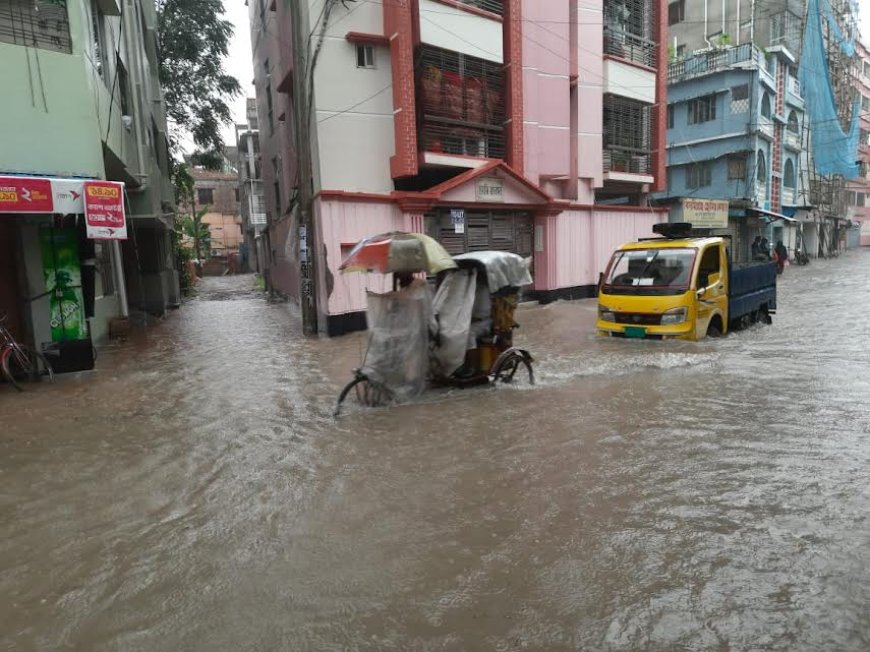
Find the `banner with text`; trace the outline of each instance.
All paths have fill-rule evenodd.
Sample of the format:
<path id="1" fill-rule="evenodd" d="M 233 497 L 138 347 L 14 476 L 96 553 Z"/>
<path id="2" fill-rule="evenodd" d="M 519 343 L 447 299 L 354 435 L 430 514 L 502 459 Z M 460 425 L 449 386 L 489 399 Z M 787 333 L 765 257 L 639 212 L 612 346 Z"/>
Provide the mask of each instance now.
<path id="1" fill-rule="evenodd" d="M 84 181 L 84 206 L 87 235 L 88 239 L 105 239 L 120 240 L 127 239 L 127 232 L 125 219 L 124 206 L 123 184 L 118 182 L 104 181 Z"/>

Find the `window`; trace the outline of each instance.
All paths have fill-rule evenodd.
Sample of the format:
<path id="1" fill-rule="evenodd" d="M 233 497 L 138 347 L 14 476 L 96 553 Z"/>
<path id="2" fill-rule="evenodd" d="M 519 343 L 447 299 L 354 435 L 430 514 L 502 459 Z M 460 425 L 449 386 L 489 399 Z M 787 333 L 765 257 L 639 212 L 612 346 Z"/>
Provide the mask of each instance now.
<path id="1" fill-rule="evenodd" d="M 769 94 L 765 91 L 762 96 L 761 105 L 761 115 L 769 120 L 771 117 L 771 104 Z"/>
<path id="2" fill-rule="evenodd" d="M 676 49 L 676 55 L 677 59 L 682 59 L 686 57 L 686 46 L 687 45 L 683 44 L 682 45 L 678 45 Z"/>
<path id="3" fill-rule="evenodd" d="M 104 57 L 107 52 L 105 44 L 104 21 L 104 16 L 97 4 L 96 0 L 91 0 L 91 25 L 92 57 L 93 63 L 97 72 L 103 79 L 105 75 Z"/>
<path id="4" fill-rule="evenodd" d="M 686 169 L 686 187 L 690 189 L 696 189 L 702 187 L 710 186 L 712 182 L 712 165 L 710 161 L 688 165 Z"/>
<path id="5" fill-rule="evenodd" d="M 746 165 L 747 161 L 745 156 L 728 156 L 728 180 L 732 181 L 737 180 L 742 181 L 746 179 Z"/>
<path id="6" fill-rule="evenodd" d="M 862 112 L 870 113 L 870 97 L 866 96 L 862 96 L 861 100 L 861 104 Z"/>
<path id="7" fill-rule="evenodd" d="M 797 116 L 795 112 L 791 111 L 788 116 L 787 127 L 788 132 L 797 135 L 799 132 L 799 124 Z"/>
<path id="8" fill-rule="evenodd" d="M 241 201 L 240 200 L 240 193 L 239 188 L 235 188 L 234 190 L 235 200 L 237 202 Z"/>
<path id="9" fill-rule="evenodd" d="M 858 207 L 865 207 L 866 195 L 865 193 L 859 192 L 857 193 L 856 194 L 856 201 L 855 205 Z"/>
<path id="10" fill-rule="evenodd" d="M 66 3 L 59 0 L 4 0 L 0 5 L 0 42 L 69 54 L 72 50 L 68 13 Z M 78 15 L 78 3 L 74 8 Z"/>
<path id="11" fill-rule="evenodd" d="M 667 112 L 667 128 L 670 129 L 674 127 L 674 113 L 675 109 L 674 105 L 668 105 Z"/>
<path id="12" fill-rule="evenodd" d="M 280 177 L 280 167 L 278 158 L 274 157 L 272 160 L 273 176 L 273 188 L 276 211 L 276 215 L 280 216 L 282 207 L 279 177 Z"/>
<path id="13" fill-rule="evenodd" d="M 685 20 L 685 0 L 676 0 L 678 1 L 669 3 L 668 8 L 668 25 L 673 25 Z"/>
<path id="14" fill-rule="evenodd" d="M 767 172 L 765 156 L 763 152 L 759 149 L 757 156 L 757 165 L 756 176 L 758 183 L 765 184 L 767 183 Z"/>
<path id="15" fill-rule="evenodd" d="M 730 109 L 732 114 L 744 113 L 749 111 L 750 106 L 749 93 L 749 87 L 747 83 L 742 85 L 731 87 L 731 98 Z"/>
<path id="16" fill-rule="evenodd" d="M 859 145 L 870 145 L 870 131 L 862 129 L 860 130 Z"/>
<path id="17" fill-rule="evenodd" d="M 127 72 L 119 56 L 116 65 L 117 84 L 119 96 L 119 105 L 122 115 L 129 115 L 128 82 L 128 77 Z"/>
<path id="18" fill-rule="evenodd" d="M 720 246 L 716 245 L 707 248 L 704 252 L 701 259 L 698 270 L 698 283 L 699 287 L 705 287 L 710 283 L 709 276 L 715 274 L 719 274 L 721 269 L 721 263 Z"/>
<path id="19" fill-rule="evenodd" d="M 267 58 L 264 62 L 264 80 L 268 121 L 270 129 L 270 133 L 274 134 L 274 115 L 271 82 L 271 77 L 270 64 Z"/>
<path id="20" fill-rule="evenodd" d="M 688 101 L 688 124 L 691 125 L 705 122 L 715 120 L 716 116 L 716 96 L 714 94 Z"/>
<path id="21" fill-rule="evenodd" d="M 783 183 L 786 188 L 793 189 L 796 187 L 796 180 L 795 167 L 793 162 L 791 159 L 787 159 L 785 165 L 784 175 L 783 179 Z"/>
<path id="22" fill-rule="evenodd" d="M 213 204 L 214 200 L 213 193 L 213 189 L 209 188 L 198 188 L 197 191 L 197 200 L 200 205 L 209 205 Z"/>
<path id="23" fill-rule="evenodd" d="M 358 44 L 356 47 L 357 68 L 375 68 L 374 57 L 374 48 L 372 45 L 362 44 Z"/>

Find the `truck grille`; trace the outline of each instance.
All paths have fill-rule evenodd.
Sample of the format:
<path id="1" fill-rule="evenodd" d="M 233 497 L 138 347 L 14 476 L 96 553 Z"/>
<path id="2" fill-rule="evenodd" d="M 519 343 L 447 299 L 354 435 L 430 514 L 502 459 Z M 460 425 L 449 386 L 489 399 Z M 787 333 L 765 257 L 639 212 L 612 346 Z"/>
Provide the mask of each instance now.
<path id="1" fill-rule="evenodd" d="M 628 325 L 651 326 L 656 325 L 660 325 L 660 320 L 661 316 L 658 314 L 651 314 L 619 312 L 615 313 L 616 323 Z"/>

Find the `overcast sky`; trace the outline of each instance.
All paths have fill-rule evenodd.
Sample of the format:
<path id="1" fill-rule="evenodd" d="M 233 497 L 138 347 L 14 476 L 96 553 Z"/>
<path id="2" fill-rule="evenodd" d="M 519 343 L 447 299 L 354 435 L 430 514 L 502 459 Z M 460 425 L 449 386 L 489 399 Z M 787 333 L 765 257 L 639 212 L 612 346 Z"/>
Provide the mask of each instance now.
<path id="1" fill-rule="evenodd" d="M 238 79 L 244 93 L 234 102 L 233 109 L 234 120 L 242 124 L 245 120 L 245 97 L 254 97 L 252 56 L 250 38 L 250 30 L 248 22 L 248 8 L 243 0 L 224 0 L 225 8 L 225 16 L 234 24 L 235 29 L 226 66 L 227 71 Z M 870 0 L 861 0 L 861 30 L 865 41 L 870 41 Z M 225 143 L 229 145 L 234 144 L 235 134 L 233 125 L 222 130 Z"/>

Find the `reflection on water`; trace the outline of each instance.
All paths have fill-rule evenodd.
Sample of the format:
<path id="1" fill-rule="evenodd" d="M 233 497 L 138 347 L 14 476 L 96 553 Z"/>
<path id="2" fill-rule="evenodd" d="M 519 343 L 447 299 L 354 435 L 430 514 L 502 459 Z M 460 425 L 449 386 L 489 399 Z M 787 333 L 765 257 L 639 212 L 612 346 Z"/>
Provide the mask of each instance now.
<path id="1" fill-rule="evenodd" d="M 338 422 L 330 418 L 334 398 L 358 361 L 365 337 L 305 341 L 293 310 L 249 292 L 250 277 L 209 279 L 201 297 L 136 339 L 102 351 L 97 372 L 18 396 L 0 387 L 0 554 L 0 648 L 111 650 L 745 650 L 870 650 L 870 533 L 867 470 L 870 459 L 870 374 L 866 347 L 870 253 L 859 252 L 785 272 L 775 324 L 700 343 L 606 340 L 592 335 L 593 301 L 521 308 L 519 343 L 536 355 L 539 383 L 535 388 L 433 392 L 416 404 L 381 410 L 352 409 Z"/>

